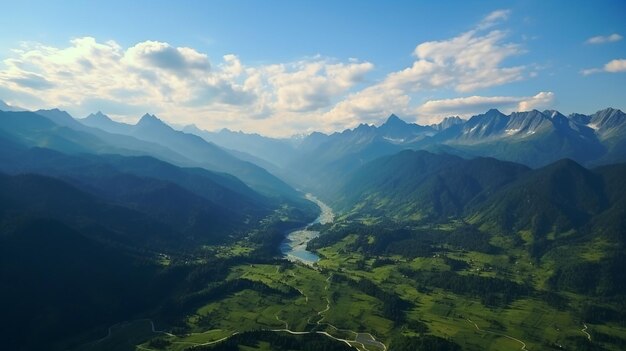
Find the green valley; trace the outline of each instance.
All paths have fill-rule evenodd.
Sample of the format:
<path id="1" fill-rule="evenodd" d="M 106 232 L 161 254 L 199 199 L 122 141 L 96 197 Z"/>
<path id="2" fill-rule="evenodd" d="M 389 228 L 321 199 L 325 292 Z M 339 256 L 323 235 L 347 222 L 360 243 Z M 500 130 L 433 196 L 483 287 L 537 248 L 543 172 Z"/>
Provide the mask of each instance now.
<path id="1" fill-rule="evenodd" d="M 204 1 L 106 0 L 76 1 L 0 1 L 0 351 L 626 351 L 626 0 L 339 1 L 231 0 Z"/>
<path id="2" fill-rule="evenodd" d="M 551 259 L 537 264 L 525 251 L 516 251 L 514 259 L 507 255 L 487 254 L 474 251 L 448 249 L 425 257 L 407 258 L 400 255 L 378 256 L 374 257 L 352 250 L 359 234 L 348 234 L 345 238 L 318 251 L 322 257 L 316 269 L 303 265 L 286 263 L 234 265 L 224 283 L 215 284 L 216 298 L 209 298 L 210 293 L 180 320 L 174 335 L 155 335 L 165 347 L 150 348 L 152 341 L 145 342 L 140 348 L 178 350 L 193 346 L 208 348 L 211 343 L 242 332 L 263 330 L 283 334 L 309 332 L 321 339 L 344 340 L 358 350 L 421 349 L 406 345 L 450 345 L 446 346 L 423 346 L 424 350 L 437 349 L 490 350 L 513 349 L 560 349 L 559 344 L 574 350 L 597 349 L 620 350 L 625 328 L 617 321 L 593 319 L 594 310 L 617 314 L 621 309 L 620 299 L 593 298 L 571 292 L 556 293 L 543 287 L 554 263 Z M 265 349 L 259 337 L 250 344 L 255 349 Z M 588 340 L 584 331 L 593 339 Z"/>
<path id="3" fill-rule="evenodd" d="M 487 157 L 464 157 L 409 148 L 342 169 L 329 166 L 329 174 L 340 174 L 331 182 L 306 188 L 309 178 L 302 178 L 301 187 L 319 191 L 320 199 L 298 191 L 249 163 L 243 180 L 193 161 L 169 163 L 162 160 L 177 143 L 163 143 L 162 150 L 133 138 L 134 133 L 116 134 L 76 126 L 55 110 L 51 120 L 33 112 L 1 112 L 0 184 L 0 283 L 6 288 L 1 291 L 3 345 L 17 351 L 44 348 L 51 350 L 358 350 L 362 351 L 443 350 L 621 350 L 626 345 L 624 265 L 626 191 L 624 163 L 588 168 L 566 158 L 537 168 Z M 150 115 L 148 119 L 166 137 L 202 151 L 218 147 L 178 133 Z M 394 127 L 407 127 L 394 116 L 382 130 L 402 137 Z M 119 152 L 111 142 L 122 137 L 130 148 Z M 273 195 L 269 189 L 274 186 L 283 189 Z"/>
<path id="4" fill-rule="evenodd" d="M 611 265 L 620 265 L 619 253 L 611 259 L 609 239 L 596 232 L 594 239 L 579 238 L 581 233 L 571 232 L 552 236 L 563 245 L 545 248 L 539 258 L 532 246 L 533 232 L 524 230 L 508 235 L 481 222 L 474 224 L 460 220 L 389 222 L 382 217 L 355 218 L 350 211 L 332 223 L 318 227 L 322 234 L 307 245 L 322 258 L 312 266 L 284 261 L 262 262 L 254 259 L 255 246 L 244 240 L 238 245 L 249 250 L 221 251 L 224 257 L 237 257 L 246 263 L 230 265 L 224 281 L 216 282 L 188 297 L 196 301 L 176 321 L 169 333 L 153 333 L 154 338 L 139 345 L 138 349 L 190 350 L 217 349 L 237 344 L 240 350 L 282 350 L 275 339 L 310 338 L 288 349 L 307 349 L 303 345 L 316 341 L 327 345 L 312 349 L 339 349 L 346 346 L 360 350 L 546 350 L 550 349 L 593 350 L 620 350 L 624 344 L 626 328 L 621 322 L 623 288 L 611 283 L 604 287 L 585 281 L 594 277 L 585 267 L 592 267 L 609 275 L 605 278 L 618 280 L 620 272 L 611 272 Z M 582 286 L 597 286 L 596 291 L 586 290 Z"/>

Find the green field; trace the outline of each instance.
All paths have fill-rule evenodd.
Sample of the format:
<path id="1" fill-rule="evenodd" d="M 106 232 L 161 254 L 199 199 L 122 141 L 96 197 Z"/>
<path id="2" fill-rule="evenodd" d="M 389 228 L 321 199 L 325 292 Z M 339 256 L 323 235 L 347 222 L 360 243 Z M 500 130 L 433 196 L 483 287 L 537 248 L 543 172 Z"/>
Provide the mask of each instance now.
<path id="1" fill-rule="evenodd" d="M 144 320 L 112 327 L 110 335 L 98 341 L 83 346 L 80 350 L 120 349 L 163 350 L 209 349 L 236 335 L 252 331 L 266 331 L 295 338 L 310 335 L 365 351 L 393 350 L 398 341 L 432 336 L 461 345 L 462 350 L 544 350 L 564 348 L 574 350 L 622 350 L 626 327 L 614 322 L 592 323 L 581 319 L 581 307 L 590 304 L 613 306 L 610 301 L 603 301 L 577 294 L 562 291 L 556 297 L 547 293 L 548 281 L 555 271 L 556 254 L 546 255 L 540 260 L 532 259 L 524 249 L 510 247 L 506 237 L 492 236 L 491 243 L 497 248 L 507 249 L 489 253 L 439 246 L 435 254 L 416 257 L 405 257 L 397 254 L 371 255 L 354 248 L 359 241 L 359 233 L 355 232 L 317 250 L 321 260 L 313 266 L 278 261 L 265 263 L 246 263 L 230 265 L 223 281 L 211 283 L 207 286 L 226 286 L 230 283 L 247 282 L 244 287 L 202 299 L 178 321 L 177 327 L 153 332 L 148 321 Z M 241 244 L 207 249 L 222 259 L 246 257 L 254 253 L 254 244 Z M 572 246 L 567 252 L 574 250 L 593 263 L 601 257 L 588 247 Z M 493 299 L 487 299 L 474 282 L 496 282 Z M 239 345 L 239 350 L 268 350 L 275 346 L 268 341 L 260 339 L 255 345 Z M 368 235 L 361 241 L 373 246 L 377 239 L 375 235 Z M 445 231 L 452 230 L 457 224 L 453 222 L 436 228 Z M 608 242 L 596 241 L 593 246 L 606 247 Z M 445 280 L 457 280 L 463 284 L 459 287 Z M 202 266 L 202 259 L 192 264 Z"/>

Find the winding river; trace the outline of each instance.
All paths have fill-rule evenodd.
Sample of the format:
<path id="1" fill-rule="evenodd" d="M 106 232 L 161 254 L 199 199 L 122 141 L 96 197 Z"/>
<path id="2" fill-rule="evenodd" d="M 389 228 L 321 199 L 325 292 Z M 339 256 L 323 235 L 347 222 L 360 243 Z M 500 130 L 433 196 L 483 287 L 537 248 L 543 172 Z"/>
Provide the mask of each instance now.
<path id="1" fill-rule="evenodd" d="M 316 254 L 306 250 L 307 243 L 311 240 L 319 235 L 319 231 L 309 230 L 310 227 L 315 224 L 325 224 L 333 222 L 334 218 L 334 214 L 331 208 L 310 193 L 306 195 L 306 199 L 315 203 L 320 209 L 320 215 L 312 222 L 308 224 L 305 228 L 295 230 L 288 232 L 285 238 L 281 243 L 280 248 L 281 252 L 290 260 L 295 261 L 299 261 L 306 264 L 311 265 L 321 259 Z"/>

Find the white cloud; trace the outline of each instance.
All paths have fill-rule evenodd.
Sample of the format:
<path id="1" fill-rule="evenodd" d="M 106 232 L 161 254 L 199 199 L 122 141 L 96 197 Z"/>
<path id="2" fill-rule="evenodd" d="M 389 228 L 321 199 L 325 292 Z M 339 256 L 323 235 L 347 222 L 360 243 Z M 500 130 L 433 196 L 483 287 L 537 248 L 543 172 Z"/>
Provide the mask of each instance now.
<path id="1" fill-rule="evenodd" d="M 321 59 L 310 61 L 303 61 L 290 64 L 273 66 L 268 69 L 260 68 L 261 72 L 265 77 L 276 97 L 273 107 L 278 110 L 294 111 L 299 112 L 311 111 L 330 106 L 334 99 L 341 95 L 356 84 L 362 81 L 366 73 L 373 69 L 373 64 L 366 62 L 334 63 Z"/>
<path id="2" fill-rule="evenodd" d="M 436 111 L 437 103 L 418 107 L 412 101 L 418 93 L 452 91 L 465 94 L 531 77 L 530 66 L 507 64 L 507 60 L 524 53 L 522 45 L 508 40 L 508 32 L 495 28 L 509 18 L 510 10 L 498 10 L 489 14 L 471 29 L 451 38 L 419 43 L 413 53 L 413 62 L 406 68 L 386 74 L 382 79 L 372 82 L 367 77 L 375 68 L 373 63 L 352 58 L 343 61 L 323 56 L 307 57 L 294 62 L 247 65 L 235 54 L 225 55 L 215 61 L 207 54 L 193 48 L 157 41 L 144 41 L 125 48 L 113 41 L 100 42 L 90 37 L 72 39 L 67 47 L 52 47 L 35 43 L 24 44 L 3 61 L 5 67 L 0 67 L 0 93 L 9 92 L 10 98 L 26 108 L 56 107 L 64 108 L 80 117 L 99 108 L 129 122 L 144 112 L 155 113 L 166 120 L 178 124 L 194 123 L 206 129 L 225 127 L 274 135 L 285 135 L 314 130 L 332 131 L 355 126 L 358 122 L 375 123 L 393 113 L 409 116 L 421 108 Z M 506 100 L 483 100 L 485 104 L 507 104 L 512 106 L 521 102 L 520 98 L 513 97 Z M 472 108 L 471 100 L 465 100 L 465 108 Z"/>
<path id="3" fill-rule="evenodd" d="M 209 72 L 210 64 L 207 55 L 202 54 L 191 48 L 185 47 L 176 48 L 165 42 L 150 41 L 146 41 L 137 44 L 125 51 L 123 60 L 128 65 L 147 70 L 159 69 L 181 74 Z"/>
<path id="4" fill-rule="evenodd" d="M 523 98 L 518 97 L 498 96 L 487 97 L 485 96 L 471 96 L 466 97 L 436 100 L 430 100 L 421 105 L 418 109 L 418 111 L 427 115 L 438 115 L 442 116 L 457 115 L 469 115 L 486 110 L 490 108 L 499 108 L 517 106 Z"/>
<path id="5" fill-rule="evenodd" d="M 349 95 L 322 116 L 322 122 L 327 130 L 332 130 L 344 128 L 361 123 L 374 123 L 379 121 L 392 113 L 407 114 L 410 101 L 410 97 L 401 89 L 384 87 L 384 85 L 375 85 Z"/>
<path id="6" fill-rule="evenodd" d="M 509 17 L 510 10 L 499 10 L 491 13 L 473 29 L 450 39 L 425 42 L 416 46 L 414 53 L 416 59 L 410 67 L 399 71 L 389 73 L 383 80 L 356 93 L 351 94 L 324 115 L 324 120 L 332 125 L 353 125 L 358 122 L 377 122 L 393 112 L 403 114 L 411 114 L 411 95 L 424 91 L 443 89 L 452 89 L 458 92 L 468 92 L 525 79 L 526 66 L 504 66 L 505 59 L 524 53 L 524 51 L 519 44 L 503 42 L 508 33 L 498 30 L 484 31 Z"/>
<path id="7" fill-rule="evenodd" d="M 473 96 L 457 98 L 434 100 L 429 100 L 417 108 L 415 112 L 418 114 L 420 122 L 426 124 L 434 123 L 447 116 L 455 116 L 468 117 L 479 113 L 483 113 L 490 108 L 497 108 L 503 112 L 508 113 L 515 111 L 526 111 L 534 109 L 545 109 L 553 106 L 556 95 L 552 92 L 540 92 L 533 96 L 522 97 L 510 96 Z"/>
<path id="8" fill-rule="evenodd" d="M 60 48 L 30 43 L 15 51 L 13 56 L 4 60 L 4 69 L 0 68 L 0 88 L 6 89 L 26 107 L 39 108 L 44 106 L 31 106 L 33 101 L 45 101 L 45 105 L 68 109 L 79 117 L 98 109 L 111 112 L 126 120 L 134 118 L 120 114 L 125 109 L 133 115 L 143 109 L 160 115 L 167 120 L 178 123 L 196 123 L 206 128 L 216 128 L 226 126 L 258 131 L 273 123 L 280 125 L 287 134 L 290 124 L 301 126 L 298 118 L 306 121 L 314 111 L 332 107 L 353 87 L 365 81 L 365 75 L 373 69 L 373 64 L 353 59 L 343 62 L 318 56 L 290 63 L 263 65 L 252 67 L 245 66 L 236 55 L 229 54 L 222 57 L 222 61 L 212 66 L 207 54 L 188 47 L 176 47 L 164 42 L 154 41 L 141 42 L 125 49 L 113 41 L 99 42 L 93 37 L 72 39 L 68 47 Z M 269 122 L 270 117 L 283 122 Z M 262 131 L 275 132 L 277 128 Z"/>
<path id="9" fill-rule="evenodd" d="M 617 72 L 625 72 L 626 70 L 626 59 L 615 59 L 605 64 L 604 69 L 606 72 L 610 72 L 614 73 Z"/>
<path id="10" fill-rule="evenodd" d="M 478 28 L 485 29 L 493 26 L 500 22 L 504 21 L 508 19 L 511 13 L 511 11 L 507 9 L 503 9 L 499 10 L 495 10 L 488 15 L 479 23 Z"/>
<path id="11" fill-rule="evenodd" d="M 39 90 L 49 89 L 54 87 L 54 84 L 49 81 L 44 77 L 40 75 L 32 73 L 26 72 L 22 72 L 21 74 L 12 77 L 8 77 L 7 80 L 16 84 L 24 88 Z"/>
<path id="12" fill-rule="evenodd" d="M 534 96 L 527 98 L 519 102 L 517 109 L 519 111 L 527 111 L 535 109 L 546 109 L 552 107 L 554 103 L 555 99 L 555 94 L 552 92 L 540 92 Z"/>
<path id="13" fill-rule="evenodd" d="M 614 59 L 605 64 L 602 68 L 595 68 L 585 69 L 581 70 L 581 74 L 587 75 L 604 72 L 611 73 L 615 73 L 626 72 L 626 59 Z"/>
<path id="14" fill-rule="evenodd" d="M 617 33 L 613 33 L 613 34 L 606 36 L 595 36 L 590 38 L 585 42 L 588 44 L 601 44 L 620 41 L 623 37 L 619 34 Z"/>
<path id="15" fill-rule="evenodd" d="M 602 72 L 603 70 L 599 68 L 592 68 L 588 69 L 584 69 L 580 71 L 581 74 L 586 76 L 589 75 L 596 73 Z"/>
<path id="16" fill-rule="evenodd" d="M 422 43 L 416 47 L 414 54 L 418 59 L 411 68 L 388 76 L 389 84 L 411 84 L 415 87 L 451 87 L 460 92 L 466 92 L 482 88 L 499 85 L 522 79 L 525 67 L 523 66 L 502 67 L 502 63 L 508 58 L 524 53 L 519 45 L 514 43 L 502 43 L 507 33 L 496 30 L 483 34 L 478 31 L 473 30 L 448 40 Z"/>
<path id="17" fill-rule="evenodd" d="M 220 66 L 224 74 L 230 77 L 237 77 L 244 73 L 244 68 L 239 59 L 236 55 L 232 54 L 228 54 L 223 56 L 224 63 Z"/>

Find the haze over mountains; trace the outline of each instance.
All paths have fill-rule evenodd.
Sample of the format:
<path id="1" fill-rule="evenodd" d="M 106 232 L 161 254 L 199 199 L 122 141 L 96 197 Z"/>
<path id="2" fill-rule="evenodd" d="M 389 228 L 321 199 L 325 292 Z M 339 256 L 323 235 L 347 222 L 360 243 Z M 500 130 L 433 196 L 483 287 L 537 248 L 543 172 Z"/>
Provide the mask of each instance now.
<path id="1" fill-rule="evenodd" d="M 116 122 L 100 111 L 77 121 L 65 112 L 57 110 L 41 110 L 35 112 L 60 126 L 67 127 L 67 139 L 74 140 L 86 132 L 98 138 L 70 148 L 69 140 L 65 140 L 55 147 L 62 151 L 81 151 L 118 153 L 131 155 L 146 154 L 183 166 L 198 166 L 234 175 L 256 190 L 266 195 L 296 196 L 285 181 L 292 186 L 316 190 L 316 184 L 325 184 L 354 170 L 368 161 L 406 149 L 423 150 L 457 155 L 466 158 L 481 156 L 520 163 L 533 168 L 540 167 L 564 158 L 569 158 L 583 165 L 592 166 L 626 161 L 626 114 L 619 110 L 608 108 L 590 115 L 574 114 L 567 117 L 555 110 L 516 112 L 506 115 L 494 109 L 465 120 L 455 117 L 449 117 L 434 125 L 424 126 L 406 122 L 392 114 L 383 125 L 375 126 L 362 124 L 355 128 L 327 135 L 318 132 L 286 139 L 278 139 L 222 129 L 218 132 L 205 131 L 191 125 L 177 131 L 153 115 L 146 114 L 134 125 Z M 101 141 L 107 142 L 107 146 L 97 144 Z"/>
<path id="2" fill-rule="evenodd" d="M 174 276 L 179 283 L 189 271 L 164 273 L 159 262 L 175 253 L 177 261 L 183 252 L 194 252 L 202 247 L 231 243 L 259 229 L 275 211 L 285 214 L 293 221 L 308 221 L 315 217 L 315 208 L 290 186 L 256 165 L 240 160 L 218 147 L 196 136 L 175 131 L 152 116 L 147 116 L 128 133 L 114 133 L 82 124 L 63 111 L 56 109 L 35 111 L 0 111 L 0 238 L 0 284 L 5 287 L 0 294 L 0 307 L 5 317 L 1 326 L 7 332 L 4 345 L 16 350 L 29 350 L 38 348 L 61 349 L 68 347 L 53 344 L 102 324 L 111 324 L 128 318 L 135 312 L 161 304 L 176 287 L 166 282 Z M 223 172 L 224 168 L 246 180 Z M 42 319 L 32 322 L 33 315 L 40 315 Z"/>
<path id="3" fill-rule="evenodd" d="M 474 116 L 465 121 L 457 117 L 450 117 L 435 125 L 423 126 L 405 122 L 395 115 L 390 116 L 386 122 L 379 126 L 364 125 L 328 135 L 321 133 L 313 133 L 303 138 L 275 139 L 223 130 L 219 132 L 206 132 L 189 125 L 184 130 L 236 151 L 247 153 L 282 169 L 280 175 L 293 183 L 315 188 L 316 184 L 328 182 L 354 170 L 359 166 L 378 157 L 395 153 L 405 149 L 421 149 L 439 153 L 448 153 L 467 158 L 480 156 L 491 157 L 524 164 L 530 167 L 540 167 L 564 158 L 570 158 L 581 164 L 591 166 L 626 161 L 626 155 L 626 115 L 620 110 L 608 108 L 589 115 L 573 114 L 567 117 L 556 111 L 539 111 L 517 112 L 507 115 L 495 110 Z"/>
<path id="4" fill-rule="evenodd" d="M 626 5 L 626 1 L 386 1 L 55 1 L 3 1 L 0 37 L 0 351 L 626 351 Z"/>
<path id="5" fill-rule="evenodd" d="M 113 202 L 131 204 L 133 208 L 168 218 L 179 228 L 187 228 L 186 222 L 192 221 L 191 232 L 204 220 L 227 232 L 241 227 L 238 223 L 259 219 L 282 201 L 305 207 L 295 188 L 312 191 L 348 213 L 352 207 L 375 209 L 386 216 L 409 219 L 467 216 L 477 218 L 472 209 L 489 205 L 482 202 L 535 171 L 562 159 L 569 159 L 588 167 L 626 161 L 626 113 L 609 108 L 591 115 L 573 114 L 567 117 L 556 111 L 527 111 L 505 115 L 494 109 L 466 120 L 450 116 L 437 125 L 423 126 L 407 123 L 393 114 L 380 126 L 365 125 L 328 135 L 319 133 L 288 139 L 276 139 L 226 130 L 211 133 L 189 125 L 179 132 L 152 115 L 146 114 L 134 125 L 116 122 L 99 112 L 78 120 L 61 110 L 17 111 L 0 112 L 0 133 L 3 146 L 3 172 L 14 174 L 33 172 L 67 180 L 79 188 Z M 178 198 L 181 205 L 170 206 L 156 199 Z M 402 150 L 424 150 L 417 153 Z"/>
<path id="6" fill-rule="evenodd" d="M 307 136 L 288 139 L 276 139 L 224 129 L 218 132 L 208 132 L 189 125 L 179 132 L 152 115 L 146 114 L 134 125 L 116 122 L 99 112 L 78 120 L 58 109 L 34 111 L 0 111 L 0 131 L 4 148 L 2 170 L 11 173 L 35 172 L 77 181 L 79 185 L 116 201 L 126 201 L 115 196 L 133 196 L 127 191 L 142 182 L 131 177 L 150 177 L 156 181 L 167 182 L 200 195 L 226 211 L 251 210 L 258 213 L 283 200 L 303 204 L 295 188 L 312 191 L 341 207 L 378 188 L 374 174 L 382 172 L 379 182 L 407 188 L 394 201 L 421 206 L 411 195 L 449 197 L 423 213 L 415 208 L 405 209 L 414 216 L 428 215 L 445 216 L 462 214 L 470 201 L 482 191 L 493 191 L 518 177 L 512 175 L 529 171 L 517 165 L 507 171 L 505 160 L 531 168 L 540 168 L 562 159 L 570 159 L 584 166 L 590 167 L 626 161 L 626 114 L 619 110 L 608 108 L 591 115 L 573 114 L 567 117 L 554 110 L 517 112 L 506 115 L 494 109 L 465 120 L 450 116 L 437 125 L 422 126 L 405 122 L 393 114 L 380 126 L 365 125 L 328 135 L 316 132 Z M 454 184 L 460 182 L 455 171 L 429 180 L 424 164 L 401 150 L 425 150 L 421 157 L 433 157 L 444 165 L 460 163 L 462 176 L 473 178 L 474 189 L 455 190 Z M 489 179 L 498 180 L 495 184 L 476 178 L 480 172 L 496 172 Z M 410 175 L 393 169 L 393 162 L 413 170 Z M 409 183 L 402 185 L 394 182 L 395 177 Z M 359 181 L 359 172 L 368 176 Z M 368 196 L 369 201 L 377 202 L 376 197 Z M 500 160 L 497 164 L 484 157 Z M 143 202 L 134 199 L 137 207 Z M 123 183 L 120 177 L 128 177 Z M 218 218 L 230 218 L 225 214 Z"/>
<path id="7" fill-rule="evenodd" d="M 228 274 L 267 265 L 272 274 L 281 274 L 281 267 L 295 267 L 278 260 L 286 229 L 302 227 L 314 220 L 319 209 L 303 197 L 303 192 L 313 192 L 337 211 L 337 224 L 322 225 L 323 235 L 309 242 L 309 248 L 332 254 L 325 262 L 358 255 L 357 275 L 371 274 L 378 266 L 395 262 L 387 279 L 402 279 L 394 284 L 352 281 L 340 271 L 334 285 L 346 284 L 336 295 L 357 287 L 384 306 L 375 316 L 386 320 L 393 330 L 407 324 L 407 312 L 415 301 L 404 301 L 394 291 L 410 278 L 426 287 L 450 289 L 466 299 L 475 285 L 482 291 L 493 284 L 501 289 L 485 294 L 481 304 L 507 309 L 510 303 L 524 297 L 566 299 L 569 293 L 587 297 L 596 309 L 601 300 L 612 313 L 618 313 L 620 297 L 626 295 L 622 274 L 626 200 L 626 116 L 622 111 L 609 108 L 590 115 L 563 115 L 556 111 L 527 111 L 506 115 L 493 109 L 465 120 L 453 116 L 429 127 L 408 123 L 392 114 L 382 126 L 363 125 L 329 135 L 318 132 L 282 140 L 227 130 L 207 132 L 190 125 L 176 130 L 153 115 L 146 114 L 135 124 L 118 123 L 99 111 L 80 120 L 59 109 L 32 111 L 0 111 L 0 261 L 0 284 L 11 287 L 0 292 L 0 308 L 6 312 L 2 327 L 11 331 L 4 341 L 15 349 L 73 349 L 91 339 L 88 334 L 119 322 L 147 316 L 171 328 L 182 325 L 175 338 L 186 337 L 188 316 L 199 313 L 201 304 L 250 290 L 287 299 L 301 294 L 293 286 L 276 288 L 248 277 L 234 280 Z M 507 274 L 482 276 L 456 274 L 483 256 Z M 438 269 L 416 271 L 406 265 L 451 254 L 456 258 L 445 258 L 445 279 L 437 279 Z M 529 260 L 533 277 L 518 276 L 517 261 Z M 25 329 L 17 332 L 13 325 L 27 325 L 40 310 L 43 317 Z M 466 260 L 467 251 L 485 255 Z M 579 306 L 573 307 L 577 317 L 587 312 Z M 620 320 L 619 313 L 600 320 Z M 81 306 L 78 312 L 72 308 L 75 300 Z M 321 284 L 330 284 L 330 278 L 322 277 Z M 574 280 L 577 271 L 588 272 Z M 69 295 L 59 282 L 72 289 Z M 464 282 L 450 287 L 447 282 Z"/>

